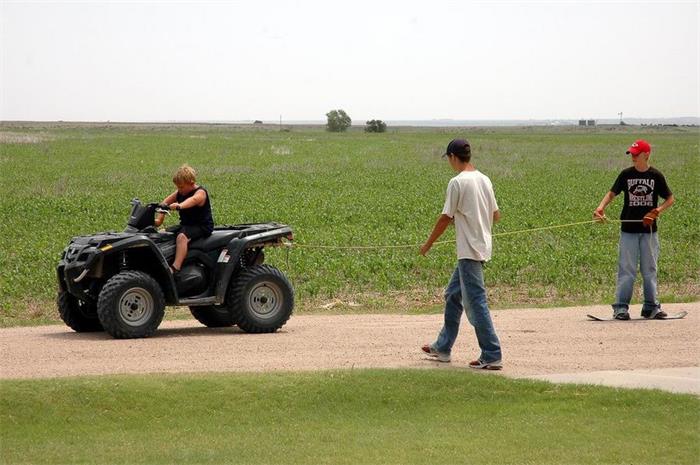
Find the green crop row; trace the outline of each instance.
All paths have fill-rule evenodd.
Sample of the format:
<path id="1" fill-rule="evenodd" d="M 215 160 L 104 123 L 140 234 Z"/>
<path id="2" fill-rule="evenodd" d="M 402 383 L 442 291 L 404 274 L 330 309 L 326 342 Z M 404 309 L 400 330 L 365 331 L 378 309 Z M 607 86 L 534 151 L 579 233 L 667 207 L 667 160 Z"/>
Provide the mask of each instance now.
<path id="1" fill-rule="evenodd" d="M 0 128 L 0 132 L 29 135 L 0 143 L 0 172 L 4 189 L 0 199 L 0 306 L 5 320 L 26 317 L 29 309 L 50 306 L 55 293 L 55 268 L 59 255 L 72 236 L 124 228 L 132 197 L 157 202 L 173 190 L 171 174 L 184 161 L 197 168 L 199 181 L 210 190 L 217 224 L 276 221 L 292 225 L 297 243 L 311 245 L 386 245 L 419 244 L 425 240 L 442 208 L 445 186 L 454 173 L 440 156 L 451 138 L 464 135 L 472 141 L 474 164 L 492 179 L 503 217 L 494 232 L 508 232 L 588 220 L 619 171 L 631 163 L 623 151 L 638 137 L 648 138 L 655 147 L 651 162 L 664 172 L 678 201 L 660 220 L 661 258 L 659 270 L 660 291 L 665 300 L 697 299 L 700 264 L 700 162 L 697 130 L 639 132 L 640 128 L 615 131 L 484 129 L 403 130 L 380 134 L 359 133 L 331 134 L 318 129 L 300 128 L 289 131 L 238 129 L 221 126 L 182 127 Z M 615 283 L 618 225 L 591 224 L 496 237 L 493 260 L 487 265 L 486 278 L 494 305 L 508 306 L 606 302 L 611 299 Z M 436 297 L 447 280 L 456 260 L 453 244 L 436 246 L 426 258 L 418 256 L 418 247 L 359 251 L 304 248 L 268 250 L 267 259 L 289 274 L 301 303 L 344 296 L 413 292 Z M 619 198 L 607 211 L 615 219 L 622 206 Z M 443 239 L 455 237 L 450 230 Z"/>

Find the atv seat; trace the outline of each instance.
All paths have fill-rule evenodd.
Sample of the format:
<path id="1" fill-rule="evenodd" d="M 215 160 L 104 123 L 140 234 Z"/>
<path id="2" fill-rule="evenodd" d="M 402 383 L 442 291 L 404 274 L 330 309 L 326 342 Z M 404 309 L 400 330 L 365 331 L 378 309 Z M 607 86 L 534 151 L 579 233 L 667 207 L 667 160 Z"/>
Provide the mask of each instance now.
<path id="1" fill-rule="evenodd" d="M 212 250 L 223 247 L 233 239 L 240 237 L 243 231 L 239 230 L 214 230 L 212 234 L 208 237 L 200 239 L 190 242 L 188 249 L 198 249 L 206 252 Z"/>

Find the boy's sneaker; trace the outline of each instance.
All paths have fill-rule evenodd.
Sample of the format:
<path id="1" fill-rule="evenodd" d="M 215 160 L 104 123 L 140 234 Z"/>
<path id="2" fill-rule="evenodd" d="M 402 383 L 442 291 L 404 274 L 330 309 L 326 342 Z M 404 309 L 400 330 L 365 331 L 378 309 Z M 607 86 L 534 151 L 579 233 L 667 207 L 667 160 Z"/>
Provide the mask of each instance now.
<path id="1" fill-rule="evenodd" d="M 667 317 L 668 315 L 667 313 L 658 308 L 653 309 L 655 310 L 642 310 L 641 314 L 643 318 L 650 319 L 663 319 Z"/>
<path id="2" fill-rule="evenodd" d="M 469 367 L 475 369 L 496 370 L 500 370 L 503 368 L 501 360 L 496 361 L 492 362 L 484 362 L 479 359 L 469 363 Z"/>
<path id="3" fill-rule="evenodd" d="M 439 352 L 430 345 L 427 344 L 421 347 L 421 349 L 424 353 L 431 357 L 433 357 L 440 362 L 447 363 L 451 361 L 451 355 L 447 353 Z"/>
<path id="4" fill-rule="evenodd" d="M 614 314 L 614 319 L 621 320 L 625 321 L 630 320 L 630 316 L 628 312 L 622 312 Z"/>

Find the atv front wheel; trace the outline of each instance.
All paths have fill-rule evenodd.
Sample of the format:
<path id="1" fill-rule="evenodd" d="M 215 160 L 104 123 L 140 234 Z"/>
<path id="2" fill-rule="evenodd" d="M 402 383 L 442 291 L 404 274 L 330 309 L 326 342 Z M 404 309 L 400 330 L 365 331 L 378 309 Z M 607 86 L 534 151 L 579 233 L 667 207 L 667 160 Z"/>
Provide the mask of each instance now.
<path id="1" fill-rule="evenodd" d="M 280 270 L 268 265 L 258 265 L 246 269 L 232 284 L 233 288 L 229 295 L 230 305 L 236 322 L 241 329 L 250 333 L 269 333 L 274 332 L 283 326 L 291 316 L 294 305 L 294 295 L 292 285 Z"/>
<path id="2" fill-rule="evenodd" d="M 190 306 L 189 309 L 194 318 L 207 327 L 229 327 L 235 325 L 236 321 L 227 306 L 219 305 L 209 305 L 205 306 Z"/>
<path id="3" fill-rule="evenodd" d="M 96 305 L 83 301 L 64 291 L 59 291 L 57 298 L 57 305 L 60 316 L 64 323 L 76 332 L 91 332 L 104 331 L 98 317 L 96 310 Z"/>
<path id="4" fill-rule="evenodd" d="M 151 336 L 158 327 L 164 316 L 165 301 L 161 287 L 153 278 L 144 272 L 136 271 L 127 271 L 117 274 L 108 280 L 100 293 L 97 305 L 97 314 L 102 325 L 109 334 L 116 338 L 141 338 Z"/>

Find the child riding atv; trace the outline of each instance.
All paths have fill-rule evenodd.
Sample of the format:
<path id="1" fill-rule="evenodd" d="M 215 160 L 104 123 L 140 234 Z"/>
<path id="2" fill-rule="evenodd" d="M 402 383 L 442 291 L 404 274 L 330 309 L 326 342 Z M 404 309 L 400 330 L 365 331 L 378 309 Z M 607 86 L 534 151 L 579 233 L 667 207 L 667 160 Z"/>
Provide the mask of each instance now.
<path id="1" fill-rule="evenodd" d="M 196 173 L 194 169 L 185 163 L 176 172 L 172 178 L 177 190 L 166 197 L 160 205 L 179 212 L 181 223 L 177 226 L 167 229 L 176 235 L 176 251 L 174 260 L 171 266 L 171 270 L 174 274 L 180 271 L 188 249 L 188 242 L 210 236 L 213 231 L 214 223 L 208 191 L 203 187 L 196 184 Z M 165 217 L 164 213 L 159 213 L 155 220 L 155 227 L 160 226 L 163 222 Z"/>
<path id="2" fill-rule="evenodd" d="M 291 227 L 277 223 L 267 223 L 215 226 L 207 237 L 188 238 L 182 259 L 178 262 L 179 244 L 176 233 L 156 231 L 155 216 L 170 213 L 155 203 L 143 204 L 135 198 L 125 232 L 105 232 L 87 236 L 73 237 L 63 253 L 57 267 L 59 289 L 57 303 L 60 316 L 67 325 L 78 332 L 103 330 L 116 338 L 137 338 L 151 336 L 164 318 L 164 306 L 188 306 L 194 317 L 207 327 L 221 327 L 237 325 L 246 332 L 261 333 L 274 332 L 283 326 L 290 317 L 294 306 L 294 294 L 290 282 L 277 268 L 264 264 L 264 247 L 283 245 L 284 240 L 293 240 Z M 168 205 L 183 212 L 182 204 L 195 203 L 192 196 L 179 202 L 177 197 Z M 180 269 L 176 280 L 170 268 L 171 263 Z"/>

